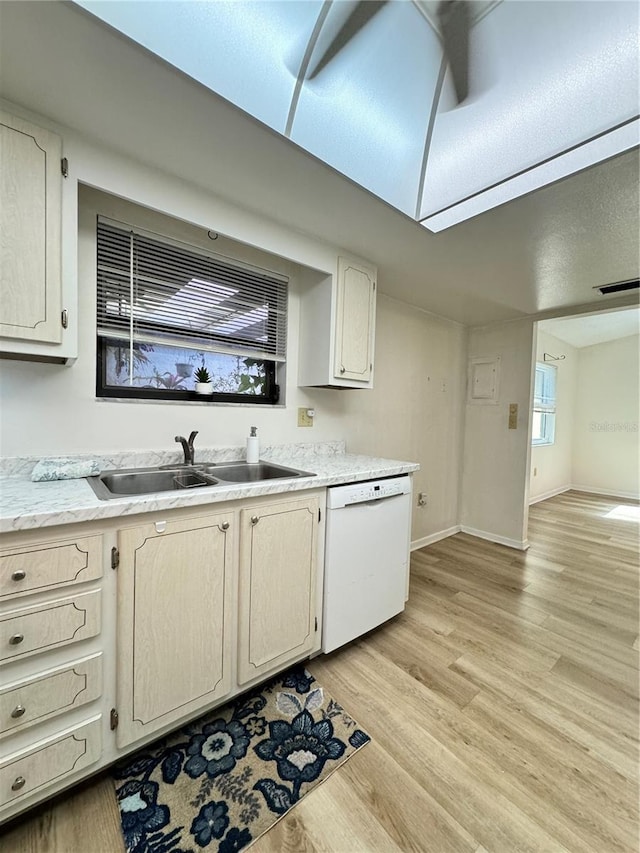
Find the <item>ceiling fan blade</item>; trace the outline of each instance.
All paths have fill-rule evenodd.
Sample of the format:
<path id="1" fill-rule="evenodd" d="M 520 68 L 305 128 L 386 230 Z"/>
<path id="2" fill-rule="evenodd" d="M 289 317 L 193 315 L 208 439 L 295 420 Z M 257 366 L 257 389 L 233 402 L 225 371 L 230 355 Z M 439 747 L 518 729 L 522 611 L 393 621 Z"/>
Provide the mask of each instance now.
<path id="1" fill-rule="evenodd" d="M 443 43 L 444 52 L 451 71 L 458 104 L 467 98 L 469 91 L 468 83 L 470 14 L 468 0 L 441 0 L 438 6 L 437 12 Z"/>
<path id="2" fill-rule="evenodd" d="M 308 79 L 315 77 L 362 28 L 386 4 L 387 0 L 361 0 L 347 19 L 316 65 L 312 72 L 308 75 Z"/>

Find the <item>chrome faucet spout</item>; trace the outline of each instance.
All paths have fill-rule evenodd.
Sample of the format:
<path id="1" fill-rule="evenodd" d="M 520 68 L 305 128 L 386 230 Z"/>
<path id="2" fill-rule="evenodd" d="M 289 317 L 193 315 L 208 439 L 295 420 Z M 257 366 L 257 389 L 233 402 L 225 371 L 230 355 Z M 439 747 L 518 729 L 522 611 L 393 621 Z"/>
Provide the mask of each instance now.
<path id="1" fill-rule="evenodd" d="M 189 438 L 187 443 L 190 451 L 191 464 L 195 464 L 195 454 L 194 443 L 195 439 L 199 432 L 195 430 L 190 433 Z"/>
<path id="2" fill-rule="evenodd" d="M 184 465 L 193 465 L 195 461 L 195 456 L 194 441 L 199 431 L 192 431 L 190 434 L 188 439 L 182 436 L 175 436 L 175 441 L 182 444 L 184 456 Z"/>

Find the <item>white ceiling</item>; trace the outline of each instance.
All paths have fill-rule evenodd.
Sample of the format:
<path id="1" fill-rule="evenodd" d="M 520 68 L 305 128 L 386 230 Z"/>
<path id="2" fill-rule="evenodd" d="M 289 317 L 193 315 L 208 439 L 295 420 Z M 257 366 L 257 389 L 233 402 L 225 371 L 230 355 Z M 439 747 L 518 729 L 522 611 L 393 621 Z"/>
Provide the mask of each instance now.
<path id="1" fill-rule="evenodd" d="M 625 310 L 613 311 L 575 317 L 540 321 L 538 326 L 539 330 L 546 332 L 577 348 L 585 347 L 640 334 L 640 309 L 634 308 Z"/>
<path id="2" fill-rule="evenodd" d="M 594 286 L 639 277 L 640 233 L 637 150 L 620 156 L 435 235 L 306 152 L 78 8 L 60 2 L 6 2 L 0 2 L 0 94 L 7 99 L 98 139 L 100 143 L 183 179 L 297 231 L 302 231 L 378 264 L 380 291 L 432 312 L 472 325 L 476 325 L 588 304 L 610 305 L 616 297 L 602 297 Z M 213 229 L 224 233 L 224 223 L 210 223 Z"/>

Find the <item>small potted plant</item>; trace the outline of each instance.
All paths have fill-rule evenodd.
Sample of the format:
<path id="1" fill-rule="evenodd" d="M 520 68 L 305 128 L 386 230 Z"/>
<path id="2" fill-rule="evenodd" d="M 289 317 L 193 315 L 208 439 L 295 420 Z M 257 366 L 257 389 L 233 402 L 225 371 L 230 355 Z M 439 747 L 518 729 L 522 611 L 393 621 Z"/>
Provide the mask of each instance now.
<path id="1" fill-rule="evenodd" d="M 213 387 L 210 375 L 203 363 L 199 368 L 197 368 L 194 375 L 195 379 L 195 391 L 199 394 L 209 395 L 213 393 Z"/>

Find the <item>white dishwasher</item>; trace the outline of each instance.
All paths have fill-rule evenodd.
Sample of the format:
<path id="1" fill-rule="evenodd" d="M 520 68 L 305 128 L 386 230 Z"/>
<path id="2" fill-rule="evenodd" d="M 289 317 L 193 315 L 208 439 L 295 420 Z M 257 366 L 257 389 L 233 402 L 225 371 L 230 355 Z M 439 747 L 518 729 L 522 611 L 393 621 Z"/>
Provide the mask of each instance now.
<path id="1" fill-rule="evenodd" d="M 327 508 L 322 651 L 329 652 L 374 628 L 403 610 L 408 595 L 411 507 L 411 478 L 406 475 L 334 487 L 327 489 Z"/>

